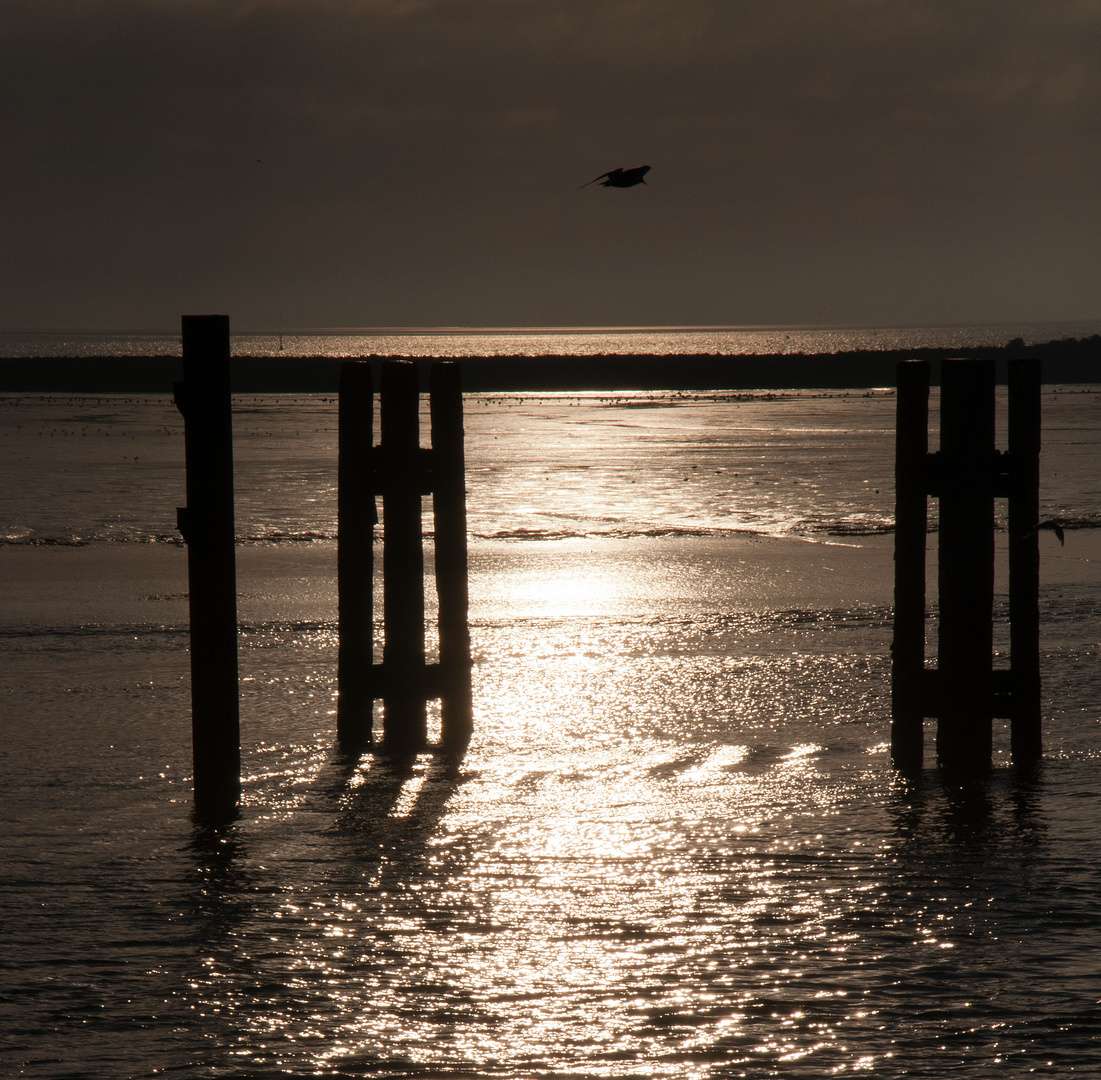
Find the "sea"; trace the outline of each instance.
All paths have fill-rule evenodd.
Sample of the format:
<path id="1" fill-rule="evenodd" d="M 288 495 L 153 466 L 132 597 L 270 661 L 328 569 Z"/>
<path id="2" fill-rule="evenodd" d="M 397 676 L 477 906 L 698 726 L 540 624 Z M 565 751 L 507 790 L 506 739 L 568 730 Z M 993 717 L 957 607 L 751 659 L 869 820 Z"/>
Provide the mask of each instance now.
<path id="1" fill-rule="evenodd" d="M 1068 338 L 1085 338 L 1101 332 L 1100 319 L 963 325 L 846 327 L 842 326 L 642 327 L 575 328 L 571 327 L 507 328 L 436 327 L 431 328 L 251 329 L 232 332 L 233 350 L 239 355 L 444 357 L 632 354 L 679 355 L 823 354 L 869 349 L 907 349 L 996 347 L 1018 338 L 1030 345 Z M 179 330 L 134 330 L 0 331 L 0 357 L 47 357 L 179 355 Z"/>
<path id="2" fill-rule="evenodd" d="M 346 755 L 336 743 L 336 397 L 242 394 L 233 400 L 243 790 L 239 818 L 215 829 L 193 818 L 186 548 L 174 526 L 184 495 L 183 422 L 168 395 L 0 395 L 0 866 L 0 1076 L 60 1078 L 714 1078 L 1098 1076 L 1101 1047 L 1101 386 L 1044 385 L 1041 517 L 1062 527 L 1040 531 L 1044 759 L 1035 769 L 1012 766 L 1005 723 L 996 720 L 991 772 L 964 778 L 938 769 L 929 719 L 922 770 L 903 776 L 890 762 L 894 410 L 893 388 L 465 395 L 474 732 L 464 755 Z M 796 351 L 1038 341 L 1097 332 L 1093 323 L 991 327 L 296 331 L 234 335 L 240 354 L 431 356 Z M 180 337 L 170 331 L 0 334 L 0 357 L 174 354 Z M 1004 505 L 996 508 L 995 664 L 1007 664 Z M 928 664 L 936 664 L 936 500 L 930 502 Z M 435 589 L 426 584 L 428 648 L 434 648 Z M 999 445 L 1004 447 L 1005 397 L 998 391 Z M 431 509 L 425 502 L 425 547 L 431 567 Z"/>

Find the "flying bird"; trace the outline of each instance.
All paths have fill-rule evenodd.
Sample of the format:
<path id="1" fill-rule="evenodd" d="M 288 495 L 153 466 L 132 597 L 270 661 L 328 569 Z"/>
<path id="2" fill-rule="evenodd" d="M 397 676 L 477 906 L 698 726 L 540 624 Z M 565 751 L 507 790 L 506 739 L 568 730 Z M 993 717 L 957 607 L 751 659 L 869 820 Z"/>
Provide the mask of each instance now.
<path id="1" fill-rule="evenodd" d="M 1059 519 L 1048 519 L 1040 522 L 1035 526 L 1025 531 L 1020 535 L 1024 538 L 1035 536 L 1041 531 L 1049 531 L 1053 533 L 1059 541 L 1060 545 L 1065 545 L 1064 522 Z"/>
<path id="2" fill-rule="evenodd" d="M 602 174 L 586 184 L 581 186 L 578 190 L 591 184 L 603 181 L 602 186 L 627 188 L 645 182 L 644 177 L 652 168 L 647 165 L 629 169 L 618 168 Z"/>
<path id="3" fill-rule="evenodd" d="M 1037 533 L 1042 530 L 1050 531 L 1054 533 L 1061 545 L 1065 545 L 1065 536 L 1062 522 L 1056 519 L 1042 521 L 1032 530 L 1025 535 L 1032 535 Z"/>

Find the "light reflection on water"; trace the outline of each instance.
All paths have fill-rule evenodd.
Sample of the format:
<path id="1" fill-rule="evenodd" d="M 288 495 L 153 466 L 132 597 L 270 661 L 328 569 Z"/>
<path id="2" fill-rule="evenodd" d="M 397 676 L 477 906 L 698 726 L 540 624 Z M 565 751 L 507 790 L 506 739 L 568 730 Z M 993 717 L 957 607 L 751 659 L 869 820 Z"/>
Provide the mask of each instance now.
<path id="1" fill-rule="evenodd" d="M 464 758 L 342 759 L 334 750 L 333 548 L 328 540 L 240 547 L 245 812 L 223 833 L 196 832 L 190 821 L 187 671 L 180 551 L 150 543 L 16 552 L 22 568 L 41 558 L 39 593 L 28 599 L 13 574 L 4 616 L 27 609 L 27 625 L 5 637 L 4 907 L 4 1006 L 14 1018 L 11 1049 L 25 1076 L 128 1075 L 226 1076 L 799 1077 L 860 1073 L 889 1077 L 1090 1072 L 1101 1028 L 1098 896 L 1096 561 L 1085 528 L 1044 556 L 1046 766 L 1033 780 L 1000 766 L 987 781 L 957 790 L 930 771 L 909 784 L 890 771 L 887 748 L 891 537 L 854 535 L 841 545 L 696 533 L 646 535 L 647 515 L 680 507 L 689 523 L 713 521 L 716 490 L 754 505 L 755 491 L 692 476 L 710 454 L 753 462 L 752 480 L 777 480 L 760 506 L 817 505 L 883 517 L 891 499 L 864 493 L 865 464 L 889 450 L 886 400 L 831 402 L 802 397 L 731 434 L 728 406 L 714 401 L 629 409 L 622 399 L 590 406 L 612 426 L 570 425 L 572 405 L 510 402 L 476 421 L 471 506 L 488 536 L 518 532 L 491 512 L 504 493 L 544 500 L 547 457 L 573 446 L 554 511 L 576 513 L 557 540 L 480 539 L 471 547 L 476 733 Z M 309 529 L 300 495 L 331 495 L 330 458 L 289 427 L 294 409 L 284 402 L 246 414 L 243 505 L 263 527 Z M 1064 403 L 1050 496 L 1082 510 L 1095 472 L 1073 468 L 1092 450 L 1084 400 Z M 179 496 L 155 469 L 137 474 L 148 499 L 118 493 L 117 510 L 145 523 Z M 806 497 L 775 470 L 809 468 L 826 431 L 847 451 L 814 466 L 829 488 Z M 631 471 L 615 461 L 619 446 L 650 493 L 613 516 L 605 503 Z M 80 462 L 57 482 L 85 521 L 101 513 L 72 494 L 87 481 Z M 73 593 L 89 563 L 96 568 L 95 600 Z M 628 523 L 591 536 L 598 514 Z M 772 440 L 763 437 L 767 416 L 787 416 Z M 129 460 L 161 447 L 147 432 Z M 35 483 L 23 478 L 24 508 L 34 509 Z"/>
<path id="2" fill-rule="evenodd" d="M 514 356 L 632 354 L 724 354 L 827 353 L 851 349 L 934 348 L 1001 346 L 1019 335 L 1029 344 L 1072 337 L 1086 337 L 1097 332 L 1097 320 L 930 327 L 848 327 L 818 326 L 736 327 L 436 328 L 405 328 L 249 331 L 233 333 L 233 355 L 278 356 Z M 0 332 L 0 357 L 180 355 L 180 332 L 174 331 L 140 331 Z"/>
<path id="3" fill-rule="evenodd" d="M 238 826 L 174 854 L 172 837 L 186 834 L 187 782 L 158 789 L 180 801 L 134 818 L 120 792 L 107 815 L 136 857 L 105 833 L 95 906 L 79 907 L 54 929 L 73 943 L 104 927 L 105 911 L 135 932 L 127 909 L 145 905 L 146 937 L 135 956 L 145 977 L 127 993 L 145 1012 L 110 995 L 98 1031 L 71 1052 L 110 1046 L 110 1061 L 175 1061 L 179 1075 L 777 1076 L 794 1077 L 867 1070 L 882 1076 L 942 1076 L 946 1069 L 1057 1061 L 1064 1072 L 1083 1059 L 1098 1028 L 1088 1013 L 1099 991 L 1095 926 L 1096 863 L 1078 858 L 1096 844 L 1096 826 L 1075 839 L 1060 809 L 1083 774 L 1054 760 L 1034 790 L 1002 771 L 976 792 L 946 790 L 930 776 L 908 788 L 886 767 L 884 627 L 879 619 L 833 619 L 830 651 L 809 640 L 821 633 L 807 613 L 769 618 L 767 634 L 751 615 L 721 625 L 722 649 L 679 617 L 623 620 L 605 615 L 480 622 L 476 739 L 463 760 L 343 761 L 331 750 L 331 679 L 331 635 L 272 630 L 244 659 L 254 681 L 246 705 L 246 814 Z M 87 977 L 119 988 L 121 973 L 108 964 Z M 164 838 L 146 855 L 151 826 Z M 27 1075 L 67 1075 L 43 1065 Z M 61 1006 L 79 1018 L 86 1005 Z"/>
<path id="4" fill-rule="evenodd" d="M 1069 930 L 1085 897 L 1064 897 L 1039 912 L 1027 886 L 1056 868 L 1038 795 L 1003 771 L 982 788 L 956 792 L 929 778 L 911 788 L 890 773 L 883 741 L 885 662 L 867 659 L 885 632 L 878 619 L 835 624 L 835 649 L 802 648 L 815 620 L 774 619 L 765 651 L 695 649 L 681 620 L 621 621 L 587 612 L 481 624 L 477 684 L 478 734 L 463 761 L 341 762 L 320 746 L 303 744 L 286 763 L 287 778 L 310 772 L 311 796 L 235 861 L 245 876 L 216 901 L 234 909 L 232 930 L 214 935 L 193 1001 L 226 1026 L 221 1038 L 239 1049 L 240 1075 L 313 1067 L 336 1075 L 675 1076 L 943 1075 L 946 1068 L 1059 1059 L 1070 1065 L 1091 1026 L 1083 1015 L 1058 1051 L 1039 1045 L 1055 1035 L 1057 1003 L 1019 977 L 1051 962 L 1031 939 L 1039 916 L 1050 946 Z M 1098 980 L 1083 964 L 1067 997 L 1079 1001 Z M 251 778 L 257 797 L 282 785 L 274 774 Z M 748 617 L 732 633 L 752 638 Z"/>

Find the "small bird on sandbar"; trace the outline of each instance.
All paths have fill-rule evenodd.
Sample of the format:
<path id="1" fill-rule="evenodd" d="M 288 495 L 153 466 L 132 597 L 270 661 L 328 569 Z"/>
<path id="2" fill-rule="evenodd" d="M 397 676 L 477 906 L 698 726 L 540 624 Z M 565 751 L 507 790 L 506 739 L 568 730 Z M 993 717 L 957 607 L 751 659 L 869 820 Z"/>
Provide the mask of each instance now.
<path id="1" fill-rule="evenodd" d="M 602 186 L 625 188 L 645 183 L 644 176 L 652 168 L 647 165 L 628 169 L 616 168 L 597 177 L 577 189 L 579 189 L 602 180 Z"/>

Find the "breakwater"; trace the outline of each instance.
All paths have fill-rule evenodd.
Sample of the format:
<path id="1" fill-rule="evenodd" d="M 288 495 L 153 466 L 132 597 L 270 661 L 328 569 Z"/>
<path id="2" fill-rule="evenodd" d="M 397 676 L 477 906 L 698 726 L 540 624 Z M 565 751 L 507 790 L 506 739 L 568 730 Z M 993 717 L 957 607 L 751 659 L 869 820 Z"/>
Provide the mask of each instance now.
<path id="1" fill-rule="evenodd" d="M 854 389 L 893 386 L 896 363 L 910 359 L 929 360 L 932 384 L 939 385 L 941 363 L 948 358 L 985 358 L 994 360 L 997 381 L 1004 384 L 1009 360 L 1032 357 L 1041 360 L 1045 384 L 1101 383 L 1101 334 L 1029 345 L 1018 338 L 1000 347 L 867 350 L 806 354 L 559 355 L 415 358 L 414 362 L 426 371 L 433 359 L 457 359 L 462 367 L 463 384 L 468 392 L 530 392 L 645 390 L 741 390 L 784 388 Z M 181 379 L 181 357 L 158 355 L 139 357 L 17 357 L 0 360 L 0 393 L 171 393 L 173 383 Z M 242 355 L 232 358 L 232 390 L 237 393 L 337 393 L 341 364 L 347 357 L 323 356 L 266 357 Z M 378 364 L 394 357 L 368 356 L 360 358 Z"/>

